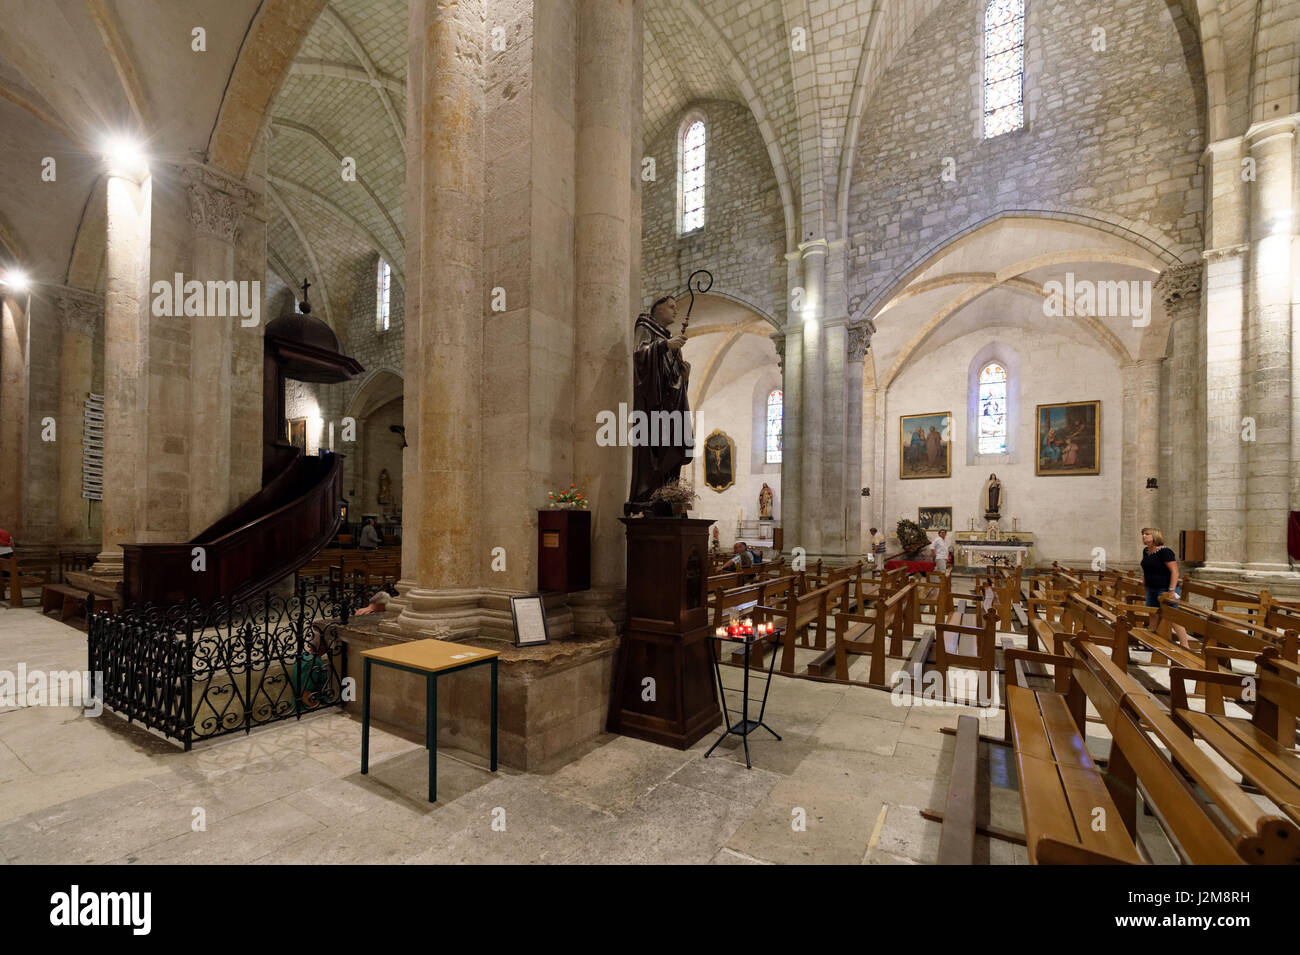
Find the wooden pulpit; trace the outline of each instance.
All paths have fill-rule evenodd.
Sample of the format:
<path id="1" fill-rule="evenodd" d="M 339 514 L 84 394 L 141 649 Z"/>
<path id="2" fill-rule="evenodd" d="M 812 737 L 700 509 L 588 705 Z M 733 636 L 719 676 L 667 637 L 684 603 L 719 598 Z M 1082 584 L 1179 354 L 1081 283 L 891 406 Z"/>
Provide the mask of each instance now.
<path id="1" fill-rule="evenodd" d="M 608 724 L 609 731 L 685 750 L 722 722 L 712 668 L 707 596 L 708 560 L 708 530 L 714 521 L 702 519 L 641 517 L 621 519 L 627 530 L 627 621 L 616 663 Z"/>

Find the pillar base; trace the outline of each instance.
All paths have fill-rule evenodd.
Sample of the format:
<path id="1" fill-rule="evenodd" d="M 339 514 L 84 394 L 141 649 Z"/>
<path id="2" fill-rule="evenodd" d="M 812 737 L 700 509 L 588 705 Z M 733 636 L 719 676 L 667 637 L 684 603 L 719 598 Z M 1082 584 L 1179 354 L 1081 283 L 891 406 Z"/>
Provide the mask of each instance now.
<path id="1" fill-rule="evenodd" d="M 623 631 L 626 620 L 626 591 L 622 589 L 593 589 L 568 594 L 568 608 L 571 612 L 573 632 L 586 636 L 601 637 L 612 637 L 620 635 Z"/>
<path id="2" fill-rule="evenodd" d="M 124 555 L 120 548 L 101 552 L 97 555 L 95 564 L 91 567 L 89 572 L 95 576 L 123 578 L 124 574 Z"/>
<path id="3" fill-rule="evenodd" d="M 394 605 L 402 608 L 395 619 L 381 624 L 381 632 L 413 639 L 427 638 L 454 639 L 477 636 L 481 628 L 480 592 L 476 589 L 450 589 L 446 590 L 424 589 L 412 586 L 405 589 L 399 584 L 400 598 L 395 598 Z"/>

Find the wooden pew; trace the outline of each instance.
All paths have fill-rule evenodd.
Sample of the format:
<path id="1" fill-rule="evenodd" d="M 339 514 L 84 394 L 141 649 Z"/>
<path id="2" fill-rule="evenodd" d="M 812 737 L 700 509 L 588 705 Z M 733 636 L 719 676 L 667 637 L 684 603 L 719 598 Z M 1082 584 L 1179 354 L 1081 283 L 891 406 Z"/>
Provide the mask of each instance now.
<path id="1" fill-rule="evenodd" d="M 1261 807 L 1173 722 L 1152 695 L 1086 637 L 1072 638 L 1073 678 L 1112 734 L 1108 771 L 1110 791 L 1120 807 L 1121 817 L 1130 836 L 1136 832 L 1138 786 L 1176 845 L 1192 864 L 1230 864 L 1242 862 L 1273 864 L 1300 863 L 1300 828 L 1291 820 Z"/>
<path id="2" fill-rule="evenodd" d="M 866 613 L 841 613 L 835 616 L 836 638 L 833 647 L 815 661 L 820 674 L 833 658 L 837 679 L 847 681 L 849 668 L 848 655 L 853 654 L 871 654 L 868 682 L 876 686 L 885 687 L 885 659 L 887 655 L 901 656 L 903 639 L 913 638 L 913 613 L 910 605 L 914 597 L 914 584 L 909 583 L 882 601 L 878 600 L 873 610 Z M 890 649 L 886 650 L 886 636 L 890 637 Z"/>
<path id="3" fill-rule="evenodd" d="M 760 605 L 754 609 L 782 627 L 781 639 L 783 650 L 781 661 L 781 671 L 791 675 L 794 671 L 796 642 L 809 647 L 808 630 L 815 627 L 824 650 L 828 606 L 833 606 L 842 599 L 848 582 L 842 581 L 803 593 L 791 592 L 782 606 Z"/>
<path id="4" fill-rule="evenodd" d="M 5 571 L 7 576 L 3 578 L 9 589 L 10 608 L 21 608 L 23 604 L 23 587 L 46 586 L 52 583 L 56 568 L 54 562 L 45 558 L 22 558 L 16 547 L 11 554 L 4 558 L 0 558 L 0 570 Z"/>
<path id="5" fill-rule="evenodd" d="M 1082 635 L 1093 642 L 1106 648 L 1117 665 L 1126 669 L 1128 665 L 1130 638 L 1134 626 L 1131 618 L 1126 614 L 1116 615 L 1098 603 L 1086 599 L 1077 594 L 1070 594 L 1062 614 L 1063 630 L 1054 632 L 1051 653 L 1065 654 L 1065 644 L 1073 635 Z"/>
<path id="6" fill-rule="evenodd" d="M 958 719 L 954 756 L 942 825 L 937 863 L 941 865 L 970 865 L 974 863 L 975 838 L 977 827 L 977 780 L 979 729 L 979 719 L 970 715 L 961 715 Z"/>
<path id="7" fill-rule="evenodd" d="M 934 643 L 936 666 L 940 674 L 943 698 L 948 699 L 948 671 L 950 667 L 959 667 L 987 673 L 991 685 L 995 668 L 998 616 L 997 608 L 991 608 L 982 615 L 982 623 L 972 627 L 945 620 L 936 620 Z"/>

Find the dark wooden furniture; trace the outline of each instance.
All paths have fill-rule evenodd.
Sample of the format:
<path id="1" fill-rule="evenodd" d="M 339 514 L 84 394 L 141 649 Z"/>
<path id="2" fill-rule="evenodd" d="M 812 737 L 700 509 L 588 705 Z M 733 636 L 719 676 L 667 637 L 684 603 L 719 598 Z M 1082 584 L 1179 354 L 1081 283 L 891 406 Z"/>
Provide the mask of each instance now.
<path id="1" fill-rule="evenodd" d="M 1206 535 L 1204 531 L 1194 530 L 1181 530 L 1179 536 L 1179 559 L 1188 562 L 1204 562 L 1205 556 Z"/>
<path id="2" fill-rule="evenodd" d="M 591 569 L 591 513 L 585 509 L 544 509 L 538 511 L 538 591 L 569 593 L 590 589 Z"/>
<path id="3" fill-rule="evenodd" d="M 621 518 L 627 533 L 627 622 L 616 661 L 608 724 L 609 731 L 681 749 L 688 748 L 723 721 L 713 677 L 711 639 L 707 601 L 708 533 L 712 520 L 681 518 Z"/>
<path id="4" fill-rule="evenodd" d="M 9 589 L 10 608 L 19 608 L 23 606 L 23 589 L 30 586 L 45 585 L 52 583 L 55 566 L 51 561 L 45 559 L 29 558 L 22 558 L 16 549 L 5 558 L 0 558 L 0 567 L 7 575 L 4 580 Z"/>

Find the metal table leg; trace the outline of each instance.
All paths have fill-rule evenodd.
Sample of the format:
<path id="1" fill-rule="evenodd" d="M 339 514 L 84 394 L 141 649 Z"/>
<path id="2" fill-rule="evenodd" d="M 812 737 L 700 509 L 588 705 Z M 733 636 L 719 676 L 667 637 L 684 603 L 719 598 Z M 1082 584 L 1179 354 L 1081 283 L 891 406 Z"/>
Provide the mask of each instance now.
<path id="1" fill-rule="evenodd" d="M 498 659 L 493 657 L 491 663 L 491 697 L 490 701 L 491 709 L 490 718 L 491 730 L 490 753 L 490 769 L 493 773 L 497 770 L 498 754 Z"/>
<path id="2" fill-rule="evenodd" d="M 361 763 L 361 774 L 368 774 L 369 732 L 370 724 L 371 686 L 371 662 L 370 658 L 364 658 L 363 667 L 363 694 L 364 698 L 362 727 L 363 733 Z"/>
<path id="3" fill-rule="evenodd" d="M 436 802 L 437 720 L 437 673 L 430 673 L 426 681 L 426 743 L 429 753 L 428 759 L 429 765 L 429 802 Z"/>

